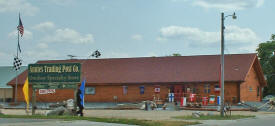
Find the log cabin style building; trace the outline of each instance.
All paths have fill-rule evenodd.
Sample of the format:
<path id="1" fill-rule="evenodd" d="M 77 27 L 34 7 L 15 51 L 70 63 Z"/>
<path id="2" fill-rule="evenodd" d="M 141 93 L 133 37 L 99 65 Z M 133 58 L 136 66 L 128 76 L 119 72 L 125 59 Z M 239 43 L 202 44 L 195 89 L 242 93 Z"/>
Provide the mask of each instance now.
<path id="1" fill-rule="evenodd" d="M 220 55 L 201 55 L 197 56 L 179 56 L 157 57 L 125 58 L 97 59 L 82 59 L 60 60 L 56 60 L 38 61 L 37 63 L 82 63 L 82 79 L 86 79 L 85 102 L 138 102 L 146 100 L 152 100 L 157 96 L 159 99 L 168 100 L 168 93 L 171 92 L 175 94 L 175 101 L 179 101 L 179 98 L 184 96 L 188 97 L 189 94 L 193 93 L 200 97 L 205 96 L 219 96 L 220 64 Z M 261 101 L 262 97 L 262 89 L 267 85 L 257 56 L 256 54 L 227 54 L 225 58 L 225 102 L 237 103 L 241 101 Z M 36 100 L 39 102 L 54 102 L 66 100 L 74 98 L 74 89 L 57 89 L 53 92 L 48 94 L 42 94 L 38 91 L 36 91 Z M 22 90 L 24 82 L 27 77 L 28 71 L 26 70 L 18 76 L 18 101 L 24 101 Z M 12 86 L 15 90 L 15 78 L 7 84 Z M 30 90 L 29 94 L 31 100 L 32 95 Z M 29 89 L 32 90 L 31 83 Z"/>

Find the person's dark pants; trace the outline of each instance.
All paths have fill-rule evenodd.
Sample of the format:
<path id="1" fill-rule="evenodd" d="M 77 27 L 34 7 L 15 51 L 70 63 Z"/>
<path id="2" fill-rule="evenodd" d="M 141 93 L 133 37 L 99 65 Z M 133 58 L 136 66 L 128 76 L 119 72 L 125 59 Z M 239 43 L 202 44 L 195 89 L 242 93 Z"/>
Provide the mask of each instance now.
<path id="1" fill-rule="evenodd" d="M 77 106 L 79 107 L 79 111 L 77 111 L 77 114 L 80 114 L 80 116 L 83 116 L 83 108 L 85 108 L 81 105 Z"/>

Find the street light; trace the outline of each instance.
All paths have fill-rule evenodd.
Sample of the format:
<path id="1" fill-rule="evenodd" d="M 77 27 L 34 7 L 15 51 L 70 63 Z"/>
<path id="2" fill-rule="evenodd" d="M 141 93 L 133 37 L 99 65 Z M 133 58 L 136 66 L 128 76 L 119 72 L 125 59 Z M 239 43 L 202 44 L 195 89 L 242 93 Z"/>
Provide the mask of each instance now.
<path id="1" fill-rule="evenodd" d="M 221 99 L 220 104 L 221 102 L 220 111 L 220 115 L 223 116 L 224 116 L 224 28 L 225 30 L 224 21 L 225 19 L 230 16 L 234 19 L 238 18 L 237 17 L 235 13 L 235 12 L 231 15 L 224 16 L 224 14 L 222 11 L 221 16 L 221 89 L 220 96 L 221 94 Z"/>

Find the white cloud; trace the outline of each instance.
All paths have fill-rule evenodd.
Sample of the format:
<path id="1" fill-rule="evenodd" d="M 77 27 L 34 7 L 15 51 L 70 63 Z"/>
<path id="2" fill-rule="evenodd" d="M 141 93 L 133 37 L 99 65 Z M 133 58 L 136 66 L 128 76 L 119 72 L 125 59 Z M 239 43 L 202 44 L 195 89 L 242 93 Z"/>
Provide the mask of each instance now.
<path id="1" fill-rule="evenodd" d="M 153 52 L 149 52 L 148 54 L 143 57 L 157 57 L 159 55 Z"/>
<path id="2" fill-rule="evenodd" d="M 11 66 L 12 65 L 14 56 L 10 53 L 0 52 L 0 64 L 2 65 Z"/>
<path id="3" fill-rule="evenodd" d="M 33 36 L 32 32 L 26 29 L 24 29 L 24 33 L 22 37 L 23 39 L 27 39 L 28 40 L 33 38 Z M 17 30 L 13 30 L 15 31 L 9 33 L 8 36 L 8 37 L 13 38 L 17 38 L 18 31 Z"/>
<path id="4" fill-rule="evenodd" d="M 34 16 L 39 10 L 39 8 L 35 6 L 34 6 L 30 3 L 25 0 L 0 0 L 0 13 L 3 12 L 1 13 L 10 12 L 14 12 L 16 13 L 20 12 L 24 15 Z"/>
<path id="5" fill-rule="evenodd" d="M 183 43 L 188 43 L 189 46 L 193 46 L 202 47 L 200 46 L 209 47 L 217 47 L 220 41 L 220 31 L 216 32 L 214 32 L 204 31 L 198 28 L 189 27 L 181 26 L 169 26 L 160 29 L 160 36 L 156 39 L 159 40 L 179 40 L 185 42 Z M 225 37 L 226 45 L 230 47 L 234 48 L 234 52 L 237 52 L 241 50 L 245 49 L 250 52 L 254 52 L 260 40 L 260 39 L 257 35 L 252 29 L 246 28 L 241 28 L 237 26 L 227 26 L 225 30 Z"/>
<path id="6" fill-rule="evenodd" d="M 64 6 L 71 5 L 76 1 L 74 0 L 47 0 L 55 4 Z"/>
<path id="7" fill-rule="evenodd" d="M 47 21 L 48 22 L 43 22 L 32 27 L 34 29 L 40 31 L 46 31 L 51 30 L 55 28 L 55 24 L 53 22 Z"/>
<path id="8" fill-rule="evenodd" d="M 259 7 L 263 5 L 264 1 L 265 0 L 196 0 L 192 2 L 194 5 L 199 6 L 205 8 L 214 8 L 226 11 L 231 10 L 241 10 L 249 8 Z"/>
<path id="9" fill-rule="evenodd" d="M 92 34 L 86 34 L 84 35 L 74 30 L 69 28 L 64 28 L 66 29 L 57 29 L 52 35 L 48 36 L 43 39 L 44 42 L 65 42 L 69 43 L 78 44 L 93 43 L 94 42 L 94 38 Z"/>
<path id="10" fill-rule="evenodd" d="M 187 27 L 179 26 L 169 26 L 167 27 L 161 28 L 160 33 L 161 33 L 160 37 L 156 38 L 159 40 L 176 39 L 182 39 L 196 41 L 202 41 L 206 43 L 210 43 L 218 41 L 219 38 L 216 37 L 220 34 L 216 32 L 207 32 L 203 31 L 198 28 Z"/>
<path id="11" fill-rule="evenodd" d="M 53 50 L 44 49 L 40 50 L 42 49 L 38 50 L 31 50 L 24 52 L 24 61 L 28 63 L 34 63 L 38 61 L 39 60 L 54 60 L 58 59 L 59 56 L 60 58 L 60 54 L 57 52 Z"/>
<path id="12" fill-rule="evenodd" d="M 102 58 L 127 58 L 131 56 L 127 53 L 115 52 L 109 52 L 111 53 L 107 53 L 103 55 L 102 54 Z"/>
<path id="13" fill-rule="evenodd" d="M 48 48 L 48 44 L 44 43 L 41 43 L 37 44 L 37 47 L 41 49 L 47 49 Z"/>
<path id="14" fill-rule="evenodd" d="M 143 40 L 143 36 L 139 34 L 134 34 L 136 35 L 132 35 L 131 38 L 134 40 Z"/>
<path id="15" fill-rule="evenodd" d="M 228 26 L 227 28 L 226 26 L 225 33 L 226 37 L 225 38 L 229 41 L 235 42 L 240 43 L 238 42 L 248 43 L 255 42 L 259 41 L 259 38 L 256 33 L 252 30 L 248 28 L 241 28 L 237 26 Z"/>

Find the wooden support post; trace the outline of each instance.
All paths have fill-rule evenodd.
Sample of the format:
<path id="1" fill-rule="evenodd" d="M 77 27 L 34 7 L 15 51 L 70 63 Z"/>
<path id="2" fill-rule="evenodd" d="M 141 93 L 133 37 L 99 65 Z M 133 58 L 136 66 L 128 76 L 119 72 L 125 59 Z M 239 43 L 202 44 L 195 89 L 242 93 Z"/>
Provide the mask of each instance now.
<path id="1" fill-rule="evenodd" d="M 4 93 L 3 102 L 5 105 L 6 93 L 6 89 L 8 88 L 3 88 L 4 92 L 3 90 Z"/>
<path id="2" fill-rule="evenodd" d="M 76 84 L 74 91 L 74 107 L 75 113 L 74 113 L 76 116 L 77 108 L 77 95 L 78 85 Z"/>
<path id="3" fill-rule="evenodd" d="M 36 103 L 36 91 L 35 93 L 36 89 L 32 88 L 32 115 L 35 115 Z"/>

